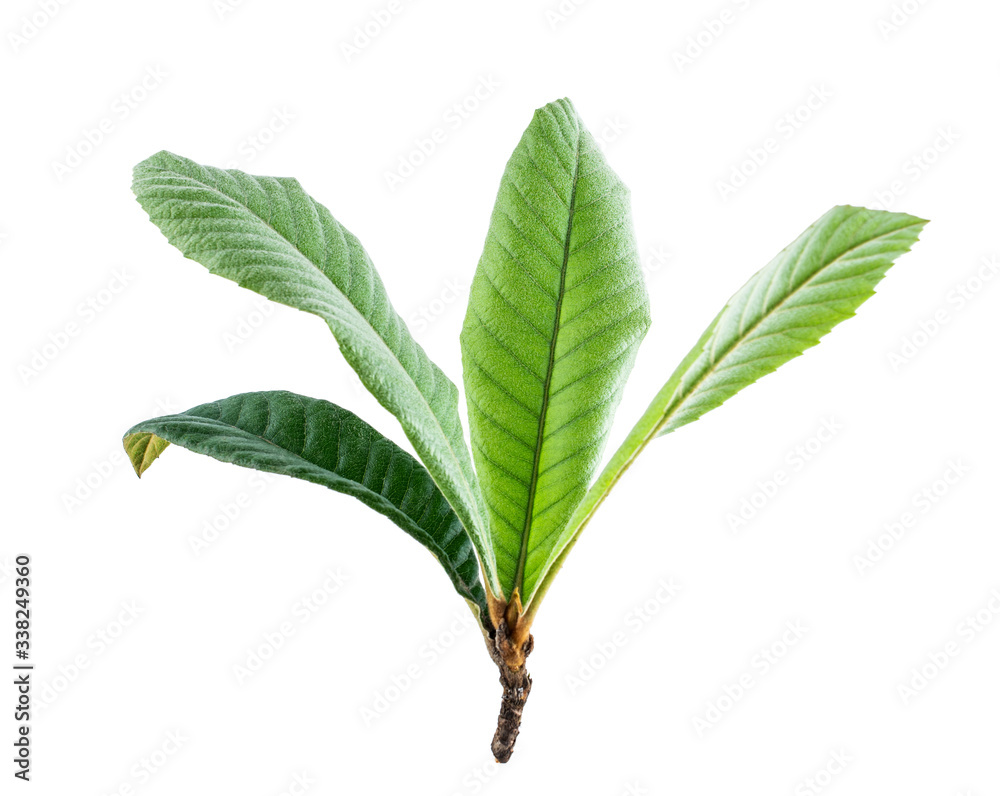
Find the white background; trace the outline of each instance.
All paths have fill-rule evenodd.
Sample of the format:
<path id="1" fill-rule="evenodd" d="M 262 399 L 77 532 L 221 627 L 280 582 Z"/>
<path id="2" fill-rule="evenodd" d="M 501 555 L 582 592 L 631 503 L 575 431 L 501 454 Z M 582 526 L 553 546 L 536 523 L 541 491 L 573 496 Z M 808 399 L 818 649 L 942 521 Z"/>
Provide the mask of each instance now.
<path id="1" fill-rule="evenodd" d="M 998 590 L 996 337 L 1000 283 L 976 275 L 997 254 L 998 5 L 985 1 L 915 3 L 861 2 L 522 3 L 407 2 L 353 55 L 343 49 L 387 2 L 66 2 L 11 0 L 0 19 L 4 108 L 0 243 L 3 265 L 4 522 L 0 543 L 3 659 L 11 660 L 14 555 L 34 557 L 34 782 L 12 780 L 13 688 L 4 689 L 2 791 L 47 794 L 221 794 L 342 793 L 804 794 L 822 793 L 997 796 L 1000 625 Z M 536 106 L 569 95 L 632 191 L 638 241 L 649 266 L 654 321 L 617 418 L 615 445 L 724 301 L 757 269 L 834 203 L 885 204 L 932 220 L 915 250 L 894 267 L 872 300 L 821 344 L 706 418 L 651 446 L 592 523 L 551 591 L 535 625 L 534 687 L 512 763 L 498 768 L 488 752 L 500 696 L 495 669 L 434 559 L 391 524 L 346 497 L 304 483 L 270 479 L 174 448 L 139 482 L 121 454 L 120 436 L 131 423 L 242 391 L 281 388 L 337 401 L 405 445 L 398 424 L 359 388 L 320 319 L 256 300 L 173 250 L 132 199 L 130 167 L 163 147 L 202 162 L 297 178 L 366 244 L 398 308 L 436 361 L 461 384 L 458 334 L 501 171 Z M 898 688 L 951 641 L 960 653 L 906 704 Z M 295 633 L 244 683 L 233 670 L 285 621 Z M 862 574 L 855 558 L 908 510 L 917 522 Z M 392 191 L 386 179 L 437 126 L 447 139 Z M 918 494 L 944 476 L 952 462 L 963 469 L 925 511 Z M 783 656 L 779 645 L 787 622 L 808 629 Z M 759 508 L 735 533 L 730 521 L 745 499 Z M 192 546 L 211 522 L 227 528 L 197 553 Z M 770 137 L 777 145 L 760 167 L 745 161 Z M 780 468 L 789 477 L 774 495 L 757 494 Z M 720 189 L 737 169 L 754 172 L 735 192 Z M 730 704 L 724 696 L 746 674 L 754 684 Z M 672 578 L 681 590 L 668 602 L 658 583 Z M 775 643 L 778 654 L 766 672 L 758 654 Z M 347 577 L 324 591 L 326 571 Z M 831 418 L 837 434 L 812 439 Z M 815 89 L 828 99 L 800 109 Z M 449 108 L 478 105 L 460 121 Z M 318 589 L 322 607 L 302 611 Z M 979 632 L 964 622 L 982 610 Z"/>

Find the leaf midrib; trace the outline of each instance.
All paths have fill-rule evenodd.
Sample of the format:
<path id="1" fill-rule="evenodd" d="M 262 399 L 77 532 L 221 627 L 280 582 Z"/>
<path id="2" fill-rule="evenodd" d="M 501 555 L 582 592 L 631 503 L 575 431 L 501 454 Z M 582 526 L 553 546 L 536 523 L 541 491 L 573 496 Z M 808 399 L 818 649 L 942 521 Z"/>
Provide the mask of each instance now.
<path id="1" fill-rule="evenodd" d="M 565 291 L 566 280 L 571 253 L 571 239 L 580 166 L 580 134 L 577 135 L 573 177 L 568 212 L 568 217 L 563 249 L 563 260 L 560 272 L 560 281 L 556 299 L 553 328 L 549 346 L 549 352 L 545 380 L 543 385 L 541 409 L 539 415 L 538 428 L 523 527 L 517 567 L 512 588 L 512 598 L 514 589 L 523 594 L 524 588 L 523 582 L 533 515 L 533 511 L 539 477 L 541 454 L 545 437 L 544 433 L 551 394 L 551 386 L 555 365 L 557 344 L 561 323 L 561 315 Z"/>

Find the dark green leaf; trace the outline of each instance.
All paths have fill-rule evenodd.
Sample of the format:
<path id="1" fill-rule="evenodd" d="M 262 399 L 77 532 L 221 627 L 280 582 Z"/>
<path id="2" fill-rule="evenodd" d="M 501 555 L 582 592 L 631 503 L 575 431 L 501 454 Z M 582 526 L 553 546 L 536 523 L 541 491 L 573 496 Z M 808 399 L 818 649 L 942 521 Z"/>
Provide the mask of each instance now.
<path id="1" fill-rule="evenodd" d="M 479 566 L 472 543 L 460 520 L 422 464 L 348 410 L 323 400 L 280 391 L 242 394 L 194 408 L 182 413 L 156 418 L 137 424 L 126 433 L 123 444 L 139 476 L 170 443 L 237 465 L 305 480 L 352 496 L 394 522 L 431 551 L 445 569 L 456 590 L 479 610 L 482 622 L 488 621 L 485 593 L 479 578 Z"/>

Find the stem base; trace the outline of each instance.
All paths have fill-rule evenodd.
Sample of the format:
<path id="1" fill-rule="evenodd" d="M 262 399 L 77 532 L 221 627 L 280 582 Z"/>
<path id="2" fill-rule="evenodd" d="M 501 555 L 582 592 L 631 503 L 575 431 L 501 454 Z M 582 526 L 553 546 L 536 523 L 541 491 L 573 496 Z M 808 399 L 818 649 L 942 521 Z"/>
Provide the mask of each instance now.
<path id="1" fill-rule="evenodd" d="M 519 649 L 513 649 L 513 644 L 508 631 L 506 620 L 500 620 L 492 646 L 488 644 L 491 657 L 498 666 L 503 693 L 496 729 L 491 748 L 497 763 L 506 763 L 512 755 L 515 742 L 519 733 L 523 710 L 532 686 L 532 680 L 523 662 L 533 649 L 533 637 L 529 636 Z"/>

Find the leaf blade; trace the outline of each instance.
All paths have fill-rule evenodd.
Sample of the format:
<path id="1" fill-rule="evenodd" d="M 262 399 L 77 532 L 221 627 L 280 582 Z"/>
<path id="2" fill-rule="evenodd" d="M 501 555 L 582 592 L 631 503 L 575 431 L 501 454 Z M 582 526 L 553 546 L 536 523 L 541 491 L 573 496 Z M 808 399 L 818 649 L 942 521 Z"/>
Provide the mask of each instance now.
<path id="1" fill-rule="evenodd" d="M 393 308 L 381 281 L 361 243 L 293 179 L 252 176 L 239 171 L 206 167 L 167 152 L 160 152 L 135 167 L 133 190 L 143 209 L 176 248 L 211 271 L 270 299 L 321 317 L 331 329 L 345 358 L 377 400 L 398 418 L 409 440 L 472 537 L 489 585 L 498 588 L 482 498 L 458 414 L 458 389 L 427 356 Z"/>
<path id="2" fill-rule="evenodd" d="M 898 258 L 910 250 L 927 221 L 910 215 L 839 205 L 827 212 L 737 291 L 684 358 L 596 480 L 568 523 L 569 533 L 547 563 L 539 590 L 526 612 L 533 617 L 554 576 L 598 507 L 649 442 L 700 418 L 749 385 L 816 345 L 833 327 L 855 314 L 855 310 L 875 293 L 874 288 Z"/>
<path id="3" fill-rule="evenodd" d="M 305 480 L 354 497 L 395 523 L 427 548 L 443 566 L 457 592 L 479 609 L 482 620 L 489 616 L 472 542 L 459 518 L 424 467 L 419 462 L 354 414 L 332 403 L 283 391 L 241 394 L 193 408 L 182 413 L 154 418 L 135 425 L 125 435 L 122 442 L 138 476 L 154 461 L 146 454 L 151 445 L 161 452 L 171 443 L 228 463 Z"/>
<path id="4" fill-rule="evenodd" d="M 840 205 L 825 214 L 742 287 L 727 304 L 688 357 L 693 357 L 687 366 L 676 370 L 663 390 L 673 389 L 664 413 L 670 417 L 658 430 L 658 435 L 667 434 L 695 420 L 751 384 L 812 347 L 836 325 L 854 315 L 857 308 L 875 293 L 874 289 L 897 258 L 911 249 L 926 221 L 906 215 Z"/>
<path id="5" fill-rule="evenodd" d="M 568 99 L 539 108 L 506 166 L 483 252 L 470 292 L 469 308 L 462 334 L 464 373 L 475 461 L 490 516 L 495 555 L 505 596 L 510 597 L 516 587 L 525 602 L 534 591 L 538 572 L 595 472 L 626 379 L 649 323 L 649 306 L 632 229 L 628 191 L 608 165 Z"/>

